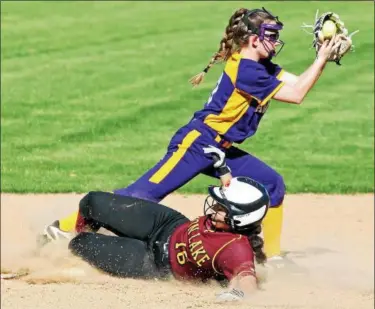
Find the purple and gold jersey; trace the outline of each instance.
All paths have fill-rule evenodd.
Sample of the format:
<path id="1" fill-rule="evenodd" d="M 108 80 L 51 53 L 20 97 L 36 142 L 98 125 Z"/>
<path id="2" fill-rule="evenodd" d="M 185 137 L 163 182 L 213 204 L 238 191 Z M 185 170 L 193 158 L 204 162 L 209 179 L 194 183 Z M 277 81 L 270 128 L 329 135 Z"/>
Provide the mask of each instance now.
<path id="1" fill-rule="evenodd" d="M 248 59 L 243 58 L 239 53 L 234 53 L 227 61 L 224 71 L 219 79 L 216 87 L 211 94 L 203 109 L 195 113 L 193 119 L 202 121 L 204 123 L 226 139 L 231 142 L 241 143 L 247 138 L 255 134 L 258 127 L 259 123 L 268 107 L 269 101 L 273 96 L 282 86 L 283 82 L 279 80 L 283 70 L 277 65 L 268 60 L 258 62 Z"/>

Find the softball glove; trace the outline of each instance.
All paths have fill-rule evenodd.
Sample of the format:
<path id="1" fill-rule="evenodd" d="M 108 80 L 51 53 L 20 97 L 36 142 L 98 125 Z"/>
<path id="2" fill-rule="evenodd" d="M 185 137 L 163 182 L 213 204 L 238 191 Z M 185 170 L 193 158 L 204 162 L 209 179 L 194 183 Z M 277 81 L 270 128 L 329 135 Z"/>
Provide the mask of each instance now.
<path id="1" fill-rule="evenodd" d="M 340 39 L 340 43 L 336 50 L 329 57 L 328 61 L 334 62 L 338 65 L 341 65 L 340 61 L 344 55 L 350 51 L 354 51 L 354 46 L 352 43 L 352 36 L 360 31 L 357 30 L 349 34 L 347 29 L 344 24 L 344 23 L 336 13 L 332 12 L 328 12 L 324 13 L 319 16 L 319 12 L 317 9 L 314 25 L 309 25 L 303 22 L 302 28 L 309 28 L 313 29 L 313 32 L 309 32 L 304 29 L 304 31 L 308 33 L 313 35 L 313 39 L 312 46 L 315 50 L 317 55 L 322 44 L 325 40 L 330 39 L 334 34 Z"/>

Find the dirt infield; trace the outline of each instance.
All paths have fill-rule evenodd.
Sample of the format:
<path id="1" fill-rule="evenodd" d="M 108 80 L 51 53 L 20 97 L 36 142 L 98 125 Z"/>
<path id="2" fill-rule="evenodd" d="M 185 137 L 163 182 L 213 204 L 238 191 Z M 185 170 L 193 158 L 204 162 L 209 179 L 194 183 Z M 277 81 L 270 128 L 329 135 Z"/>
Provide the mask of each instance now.
<path id="1" fill-rule="evenodd" d="M 82 196 L 73 194 L 43 195 L 19 195 L 1 194 L 1 270 L 19 270 L 26 267 L 31 272 L 28 276 L 15 280 L 1 280 L 1 308 L 8 309 L 22 308 L 75 309 L 88 308 L 92 309 L 115 308 L 159 309 L 216 308 L 263 308 L 274 309 L 278 308 L 361 309 L 369 309 L 374 307 L 374 195 L 344 196 L 302 195 L 291 195 L 286 198 L 283 240 L 283 246 L 293 260 L 306 270 L 306 274 L 298 275 L 286 272 L 270 272 L 261 291 L 245 304 L 214 304 L 215 294 L 222 289 L 214 283 L 206 285 L 186 284 L 174 281 L 167 282 L 124 279 L 116 279 L 97 272 L 68 254 L 65 243 L 58 246 L 48 246 L 39 252 L 35 250 L 35 237 L 44 225 L 76 208 L 77 203 Z M 163 203 L 179 210 L 191 218 L 202 213 L 204 196 L 188 196 L 174 195 L 167 198 Z"/>

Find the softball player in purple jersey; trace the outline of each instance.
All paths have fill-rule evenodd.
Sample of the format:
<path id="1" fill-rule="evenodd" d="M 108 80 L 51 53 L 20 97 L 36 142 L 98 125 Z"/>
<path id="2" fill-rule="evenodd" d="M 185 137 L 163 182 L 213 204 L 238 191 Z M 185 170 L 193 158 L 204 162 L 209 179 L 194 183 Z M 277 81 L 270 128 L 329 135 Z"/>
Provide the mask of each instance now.
<path id="1" fill-rule="evenodd" d="M 270 195 L 271 207 L 263 223 L 263 235 L 265 243 L 265 252 L 269 258 L 281 259 L 280 239 L 282 224 L 282 205 L 285 193 L 285 185 L 282 176 L 264 162 L 252 155 L 234 146 L 233 143 L 239 144 L 255 134 L 272 98 L 282 102 L 300 104 L 319 77 L 332 50 L 337 47 L 336 38 L 324 43 L 312 65 L 303 73 L 298 76 L 285 71 L 271 60 L 276 54 L 276 48 L 280 51 L 284 44 L 279 38 L 279 33 L 284 27 L 278 18 L 263 8 L 252 10 L 241 8 L 231 16 L 218 50 L 213 56 L 206 68 L 191 80 L 194 85 L 198 85 L 211 66 L 219 61 L 226 61 L 225 67 L 214 89 L 202 109 L 198 110 L 187 124 L 178 130 L 171 139 L 165 155 L 158 163 L 128 187 L 114 190 L 116 194 L 137 197 L 156 202 L 182 186 L 199 174 L 219 177 L 217 169 L 213 168 L 213 153 L 217 152 L 216 148 L 225 153 L 226 161 L 234 177 L 239 176 L 249 177 L 264 185 Z M 74 215 L 60 221 L 60 228 L 67 230 L 74 228 L 71 222 Z"/>

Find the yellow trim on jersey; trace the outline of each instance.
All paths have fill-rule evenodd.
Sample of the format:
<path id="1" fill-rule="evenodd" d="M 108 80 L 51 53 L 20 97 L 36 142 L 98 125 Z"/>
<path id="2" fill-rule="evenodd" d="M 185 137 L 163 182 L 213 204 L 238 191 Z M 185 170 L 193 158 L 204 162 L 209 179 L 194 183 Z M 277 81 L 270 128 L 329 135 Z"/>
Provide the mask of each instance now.
<path id="1" fill-rule="evenodd" d="M 262 106 L 266 104 L 275 94 L 284 84 L 284 82 L 281 82 L 265 99 L 261 102 L 258 104 Z"/>
<path id="2" fill-rule="evenodd" d="M 215 141 L 218 143 L 220 143 L 221 139 L 219 135 L 218 134 L 215 138 Z"/>
<path id="3" fill-rule="evenodd" d="M 281 78 L 285 71 L 286 70 L 282 69 L 281 70 L 276 77 L 278 80 L 281 80 Z"/>
<path id="4" fill-rule="evenodd" d="M 196 130 L 191 130 L 185 137 L 182 141 L 182 143 L 178 145 L 178 149 L 173 154 L 154 174 L 150 177 L 149 181 L 156 184 L 160 183 L 175 167 L 182 158 L 186 152 L 187 150 L 193 143 L 201 134 L 200 132 Z"/>
<path id="5" fill-rule="evenodd" d="M 224 70 L 230 79 L 234 87 L 235 87 L 236 82 L 238 73 L 238 68 L 240 63 L 241 57 L 241 55 L 237 53 L 233 55 L 229 61 L 228 60 Z"/>
<path id="6" fill-rule="evenodd" d="M 234 90 L 224 107 L 222 111 L 219 115 L 210 114 L 205 118 L 204 123 L 212 128 L 222 135 L 224 134 L 245 114 L 249 107 L 249 102 L 236 88 Z"/>
<path id="7" fill-rule="evenodd" d="M 214 263 L 215 259 L 220 252 L 227 246 L 236 240 L 238 240 L 242 238 L 242 234 L 241 236 L 240 234 L 238 238 L 234 238 L 226 243 L 220 248 L 217 250 L 212 259 L 212 267 L 214 271 L 218 274 L 224 275 L 222 274 L 224 273 L 220 273 L 215 267 Z"/>

